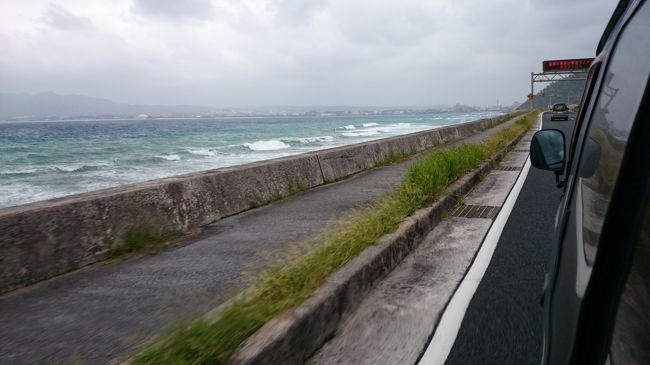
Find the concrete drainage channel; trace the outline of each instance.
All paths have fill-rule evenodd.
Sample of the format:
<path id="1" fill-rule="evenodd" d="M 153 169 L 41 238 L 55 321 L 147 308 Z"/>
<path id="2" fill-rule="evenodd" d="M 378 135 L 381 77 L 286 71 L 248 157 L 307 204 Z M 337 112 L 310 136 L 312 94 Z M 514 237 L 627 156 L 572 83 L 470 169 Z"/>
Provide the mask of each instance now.
<path id="1" fill-rule="evenodd" d="M 453 197 L 465 195 L 481 181 L 481 177 L 497 167 L 508 151 L 515 147 L 523 135 L 529 132 L 523 132 L 520 136 L 509 143 L 506 149 L 457 181 L 448 188 L 444 197 L 435 202 L 431 207 L 419 210 L 400 225 L 396 232 L 383 236 L 377 244 L 366 249 L 356 258 L 334 274 L 319 288 L 309 300 L 296 309 L 283 313 L 265 325 L 246 341 L 232 357 L 231 364 L 289 364 L 302 363 L 314 353 L 334 335 L 342 321 L 355 311 L 365 296 L 375 284 L 379 282 L 400 264 L 441 221 L 443 216 L 458 204 Z"/>

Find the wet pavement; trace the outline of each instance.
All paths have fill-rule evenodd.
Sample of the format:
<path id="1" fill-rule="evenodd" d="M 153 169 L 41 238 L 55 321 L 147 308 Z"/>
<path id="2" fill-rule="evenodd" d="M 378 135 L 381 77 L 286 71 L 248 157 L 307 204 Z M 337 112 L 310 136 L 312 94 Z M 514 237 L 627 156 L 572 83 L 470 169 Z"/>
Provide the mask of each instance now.
<path id="1" fill-rule="evenodd" d="M 80 363 L 93 364 L 107 363 L 118 357 L 128 355 L 153 335 L 207 311 L 231 297 L 247 284 L 246 278 L 278 259 L 274 254 L 321 231 L 333 220 L 341 219 L 358 207 L 366 205 L 390 191 L 399 182 L 413 159 L 360 173 L 340 182 L 319 187 L 278 202 L 223 219 L 207 227 L 201 234 L 183 240 L 178 247 L 166 249 L 154 254 L 137 255 L 125 260 L 97 264 L 0 296 L 0 364 Z M 509 122 L 468 139 L 474 143 L 506 126 Z"/>

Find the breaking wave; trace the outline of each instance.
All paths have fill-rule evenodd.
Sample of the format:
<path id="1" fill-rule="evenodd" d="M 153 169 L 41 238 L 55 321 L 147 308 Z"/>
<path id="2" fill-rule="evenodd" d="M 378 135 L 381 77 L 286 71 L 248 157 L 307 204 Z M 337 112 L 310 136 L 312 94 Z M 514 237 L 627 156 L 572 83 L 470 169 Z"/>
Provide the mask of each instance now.
<path id="1" fill-rule="evenodd" d="M 268 151 L 279 150 L 289 148 L 291 146 L 285 143 L 280 140 L 262 140 L 251 143 L 246 143 L 243 145 L 247 147 L 251 150 L 256 151 Z"/>
<path id="2" fill-rule="evenodd" d="M 156 156 L 157 158 L 169 161 L 176 161 L 181 160 L 181 157 L 179 155 L 175 154 L 170 154 L 172 155 L 162 155 Z"/>
<path id="3" fill-rule="evenodd" d="M 191 154 L 201 156 L 216 156 L 216 154 L 215 152 L 208 149 L 186 149 L 188 150 L 185 150 Z"/>

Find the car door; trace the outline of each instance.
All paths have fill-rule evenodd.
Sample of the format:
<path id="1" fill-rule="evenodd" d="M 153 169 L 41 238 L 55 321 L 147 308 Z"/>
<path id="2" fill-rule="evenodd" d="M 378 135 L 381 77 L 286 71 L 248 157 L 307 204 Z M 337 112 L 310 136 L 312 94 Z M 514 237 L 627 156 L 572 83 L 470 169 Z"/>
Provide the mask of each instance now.
<path id="1" fill-rule="evenodd" d="M 650 315 L 650 209 L 646 209 L 642 227 L 635 242 L 629 271 L 617 307 L 608 359 L 609 363 L 613 365 L 646 365 L 650 363 Z"/>
<path id="2" fill-rule="evenodd" d="M 634 3 L 621 23 L 619 30 L 604 51 L 606 55 L 598 77 L 597 91 L 585 112 L 583 124 L 574 149 L 575 156 L 569 171 L 565 199 L 558 225 L 558 245 L 549 289 L 545 301 L 546 317 L 544 363 L 555 364 L 566 364 L 576 361 L 576 347 L 582 340 L 581 333 L 585 325 L 581 318 L 584 314 L 583 302 L 592 283 L 592 272 L 599 263 L 599 252 L 604 244 L 615 246 L 615 242 L 603 242 L 602 236 L 603 228 L 609 217 L 612 199 L 619 180 L 619 176 L 635 121 L 642 107 L 650 72 L 650 8 L 647 1 Z"/>

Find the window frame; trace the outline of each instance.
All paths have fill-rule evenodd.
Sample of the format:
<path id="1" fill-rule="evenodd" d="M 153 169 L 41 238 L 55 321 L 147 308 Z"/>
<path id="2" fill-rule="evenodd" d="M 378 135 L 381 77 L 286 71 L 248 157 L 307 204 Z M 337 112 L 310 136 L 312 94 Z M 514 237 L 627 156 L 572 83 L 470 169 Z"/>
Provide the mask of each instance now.
<path id="1" fill-rule="evenodd" d="M 603 363 L 608 357 L 619 302 L 629 273 L 637 240 L 643 226 L 643 220 L 650 202 L 650 158 L 650 146 L 647 142 L 650 138 L 650 123 L 644 122 L 650 120 L 650 77 L 646 82 L 645 89 L 639 107 L 634 116 L 634 120 L 623 155 L 619 172 L 602 228 L 599 246 L 588 286 L 582 301 L 571 359 L 571 363 Z M 623 30 L 617 35 L 616 43 L 642 5 L 650 6 L 650 4 L 639 3 L 624 26 Z M 616 52 L 615 44 L 612 56 Z"/>

